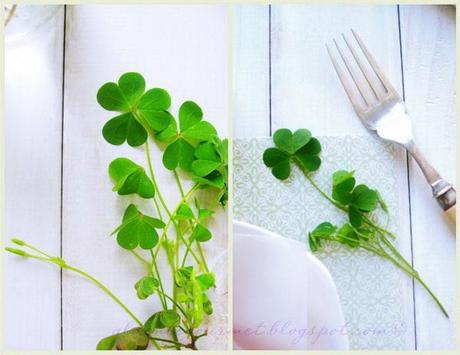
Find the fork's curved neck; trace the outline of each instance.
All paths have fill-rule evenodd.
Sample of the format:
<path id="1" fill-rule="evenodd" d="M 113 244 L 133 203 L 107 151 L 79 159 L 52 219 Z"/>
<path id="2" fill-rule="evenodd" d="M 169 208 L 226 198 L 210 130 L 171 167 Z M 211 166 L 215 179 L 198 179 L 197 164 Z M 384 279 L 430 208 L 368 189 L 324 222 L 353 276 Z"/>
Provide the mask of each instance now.
<path id="1" fill-rule="evenodd" d="M 440 179 L 441 177 L 437 170 L 432 167 L 425 158 L 412 139 L 411 141 L 404 145 L 405 147 L 418 164 L 424 175 L 426 179 L 431 185 Z"/>
<path id="2" fill-rule="evenodd" d="M 404 146 L 416 161 L 425 177 L 431 186 L 433 195 L 441 206 L 445 211 L 449 209 L 456 204 L 456 194 L 455 190 L 452 185 L 442 178 L 436 169 L 431 166 L 416 145 L 413 140 L 412 140 L 407 143 Z"/>

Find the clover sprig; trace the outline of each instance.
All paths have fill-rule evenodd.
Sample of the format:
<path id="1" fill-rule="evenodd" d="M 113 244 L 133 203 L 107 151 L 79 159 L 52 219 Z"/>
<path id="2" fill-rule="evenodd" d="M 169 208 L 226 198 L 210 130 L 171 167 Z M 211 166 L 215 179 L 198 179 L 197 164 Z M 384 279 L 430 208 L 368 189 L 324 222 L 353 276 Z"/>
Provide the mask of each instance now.
<path id="1" fill-rule="evenodd" d="M 73 271 L 90 280 L 116 302 L 137 323 L 136 327 L 101 339 L 97 345 L 97 350 L 146 350 L 150 344 L 158 349 L 197 349 L 197 341 L 208 332 L 196 333 L 205 318 L 212 315 L 213 309 L 209 294 L 216 285 L 215 276 L 209 268 L 201 244 L 209 242 L 213 236 L 207 224 L 218 206 L 225 207 L 228 196 L 228 140 L 220 138 L 214 126 L 204 119 L 204 113 L 197 103 L 189 100 L 180 105 L 177 120 L 170 111 L 171 98 L 168 92 L 161 88 L 147 89 L 145 80 L 140 73 L 129 72 L 121 75 L 117 82 L 109 82 L 102 85 L 97 94 L 97 101 L 106 110 L 118 113 L 103 125 L 102 135 L 107 142 L 113 145 L 127 144 L 132 147 L 144 146 L 147 163 L 147 167 L 126 157 L 117 157 L 109 164 L 108 174 L 113 183 L 113 191 L 122 196 L 128 195 L 150 201 L 156 210 L 155 215 L 146 214 L 137 204 L 131 203 L 127 206 L 119 224 L 112 233 L 120 247 L 130 253 L 145 266 L 145 273 L 130 287 L 139 300 L 147 302 L 154 296 L 159 299 L 162 308 L 153 310 L 151 315 L 143 321 L 138 317 L 108 288 L 88 273 L 70 265 L 60 257 L 51 256 L 17 238 L 11 241 L 21 248 L 6 248 L 7 251 L 19 256 L 52 263 L 64 269 Z M 153 172 L 160 167 L 153 165 L 150 155 L 149 140 L 157 141 L 157 147 L 163 147 L 162 165 L 171 175 L 171 180 L 176 182 L 180 193 L 177 205 L 173 208 L 167 205 Z M 170 270 L 160 270 L 156 260 L 161 252 L 165 254 Z M 195 183 L 189 191 L 184 191 L 180 176 L 184 176 Z M 213 202 L 208 198 L 201 200 L 199 190 L 209 190 L 214 197 Z M 167 287 L 165 275 L 171 273 L 172 284 Z M 183 333 L 188 342 L 181 342 L 177 333 Z M 170 337 L 159 336 L 159 330 L 166 330 Z"/>
<path id="2" fill-rule="evenodd" d="M 420 283 L 435 301 L 444 315 L 449 317 L 447 312 L 437 297 L 425 283 L 415 269 L 399 252 L 391 242 L 396 236 L 376 222 L 375 213 L 381 210 L 388 216 L 389 210 L 379 191 L 371 188 L 365 184 L 357 184 L 353 171 L 339 170 L 333 173 L 331 180 L 331 190 L 330 194 L 322 189 L 315 181 L 312 172 L 317 171 L 321 165 L 320 153 L 321 145 L 318 139 L 313 137 L 307 129 L 299 129 L 293 133 L 288 129 L 278 129 L 273 136 L 274 147 L 266 149 L 263 154 L 263 161 L 277 179 L 286 180 L 291 174 L 291 164 L 296 165 L 303 173 L 305 177 L 318 192 L 334 206 L 346 214 L 348 221 L 341 226 L 337 226 L 327 221 L 321 223 L 313 230 L 308 233 L 308 242 L 311 252 L 318 252 L 323 246 L 323 242 L 336 242 L 351 248 L 361 248 L 387 260 Z"/>

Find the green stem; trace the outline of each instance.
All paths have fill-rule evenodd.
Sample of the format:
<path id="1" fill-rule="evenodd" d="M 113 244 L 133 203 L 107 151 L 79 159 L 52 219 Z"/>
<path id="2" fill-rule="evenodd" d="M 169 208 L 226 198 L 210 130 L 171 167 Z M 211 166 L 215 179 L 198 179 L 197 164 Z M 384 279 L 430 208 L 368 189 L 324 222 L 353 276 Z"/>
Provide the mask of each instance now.
<path id="1" fill-rule="evenodd" d="M 184 310 L 177 302 L 177 301 L 168 295 L 164 293 L 163 294 L 164 296 L 169 299 L 172 303 L 176 305 L 176 306 L 187 319 L 188 316 Z M 161 290 L 160 292 L 162 292 Z"/>
<path id="2" fill-rule="evenodd" d="M 186 250 L 184 254 L 181 267 L 184 267 L 185 265 L 186 259 L 188 255 L 189 251 L 199 266 L 201 265 L 201 261 L 200 259 L 192 249 L 191 247 L 193 243 L 193 241 L 187 243 L 185 239 L 182 239 L 182 240 L 186 246 Z"/>
<path id="3" fill-rule="evenodd" d="M 33 246 L 26 243 L 24 243 L 24 247 L 26 247 L 42 255 L 43 255 L 48 258 L 52 258 L 53 257 L 48 254 Z"/>
<path id="4" fill-rule="evenodd" d="M 70 270 L 83 276 L 91 281 L 103 291 L 119 305 L 139 326 L 143 327 L 143 324 L 125 304 L 107 287 L 101 282 L 91 275 L 82 270 L 67 264 L 62 261 L 62 263 L 59 263 L 53 260 L 53 256 L 49 258 L 28 254 L 24 257 L 30 257 L 42 261 L 51 263 L 56 265 L 64 269 Z M 59 258 L 55 258 L 55 259 L 63 260 Z M 32 246 L 28 245 L 29 249 Z M 42 254 L 46 253 L 40 252 Z M 37 250 L 36 248 L 32 247 Z"/>
<path id="5" fill-rule="evenodd" d="M 418 272 L 413 269 L 413 267 L 399 252 L 386 237 L 382 234 L 382 238 L 381 238 L 383 242 L 398 259 L 404 264 L 408 267 L 414 270 L 414 271 L 418 276 Z"/>
<path id="6" fill-rule="evenodd" d="M 159 290 L 160 288 L 162 294 L 164 294 L 164 290 L 163 285 L 159 271 L 156 261 L 156 255 L 153 254 L 152 250 L 150 250 L 151 256 L 152 257 L 151 268 L 153 270 L 155 270 L 155 274 L 159 282 Z M 167 310 L 167 304 L 165 299 L 164 296 L 162 298 L 160 293 L 158 293 L 160 300 L 161 303 L 164 310 Z"/>
<path id="7" fill-rule="evenodd" d="M 146 153 L 148 165 L 152 182 L 155 188 L 155 190 L 160 201 L 164 209 L 170 218 L 173 216 L 168 208 L 166 203 L 160 191 L 154 174 L 153 167 L 150 154 L 150 150 L 148 142 L 146 139 L 145 146 Z"/>
<path id="8" fill-rule="evenodd" d="M 206 262 L 205 258 L 200 242 L 196 241 L 198 242 L 196 242 L 200 257 L 201 257 L 202 265 L 203 266 L 205 271 L 208 272 L 209 272 L 209 269 Z"/>
<path id="9" fill-rule="evenodd" d="M 173 172 L 176 182 L 180 191 L 181 197 L 184 198 L 185 196 L 183 187 L 181 183 L 178 175 L 176 169 L 174 169 Z"/>
<path id="10" fill-rule="evenodd" d="M 380 233 L 385 234 L 389 236 L 393 239 L 396 239 L 396 236 L 392 233 L 386 229 L 383 228 L 379 226 L 367 217 L 366 215 L 362 214 L 362 216 L 366 224 L 380 232 Z"/>
<path id="11" fill-rule="evenodd" d="M 197 183 L 189 190 L 181 200 L 174 210 L 172 215 L 169 218 L 163 230 L 163 233 L 161 239 L 163 240 L 169 228 L 174 221 L 173 217 L 182 203 L 186 203 L 187 201 L 198 188 L 199 184 Z M 155 250 L 155 255 L 156 257 L 159 252 L 160 248 L 158 247 L 156 251 Z"/>
<path id="12" fill-rule="evenodd" d="M 130 315 L 133 320 L 141 327 L 143 327 L 143 324 L 133 313 L 114 293 L 98 280 L 89 274 L 85 272 L 84 271 L 74 267 L 66 264 L 66 265 L 62 266 L 62 268 L 70 270 L 75 272 L 85 277 L 94 283 L 118 304 L 121 308 L 125 310 L 126 313 Z"/>
<path id="13" fill-rule="evenodd" d="M 153 340 L 168 343 L 170 343 L 180 347 L 185 347 L 186 349 L 187 345 L 186 344 L 180 343 L 180 342 L 167 339 L 156 337 L 149 336 L 150 339 Z"/>

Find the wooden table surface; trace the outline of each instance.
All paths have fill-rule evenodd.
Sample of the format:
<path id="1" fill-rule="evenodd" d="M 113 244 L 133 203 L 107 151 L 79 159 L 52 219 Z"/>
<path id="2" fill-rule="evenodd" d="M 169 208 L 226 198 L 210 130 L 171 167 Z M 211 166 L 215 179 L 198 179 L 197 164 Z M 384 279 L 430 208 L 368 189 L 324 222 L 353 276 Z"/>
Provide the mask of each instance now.
<path id="1" fill-rule="evenodd" d="M 323 44 L 352 26 L 359 32 L 405 100 L 414 122 L 415 137 L 427 157 L 448 180 L 455 181 L 455 9 L 451 7 L 425 6 L 354 6 L 246 5 L 233 7 L 233 43 L 228 42 L 228 8 L 224 6 L 156 6 L 68 6 L 60 9 L 53 19 L 34 33 L 30 42 L 6 43 L 5 127 L 6 131 L 6 236 L 23 238 L 69 260 L 101 278 L 137 312 L 146 313 L 145 307 L 135 301 L 127 284 L 138 275 L 138 265 L 105 238 L 118 222 L 122 207 L 113 193 L 106 172 L 107 164 L 119 154 L 143 160 L 143 151 L 110 146 L 101 137 L 100 130 L 109 115 L 96 104 L 95 93 L 102 82 L 115 80 L 122 72 L 133 70 L 143 72 L 149 84 L 169 89 L 176 110 L 182 100 L 193 99 L 200 103 L 208 119 L 216 125 L 221 135 L 227 135 L 229 109 L 228 52 L 233 47 L 233 136 L 267 136 L 280 127 L 308 127 L 317 135 L 368 135 L 356 118 L 332 70 Z M 94 286 L 67 272 L 62 276 L 57 268 L 6 256 L 5 261 L 5 325 L 5 349 L 93 349 L 98 339 L 127 324 L 128 318 Z M 413 331 L 408 349 L 452 349 L 455 345 L 455 237 L 432 198 L 429 189 L 415 164 L 401 151 L 400 167 L 402 175 L 398 192 L 401 209 L 399 237 L 405 254 L 437 293 L 453 317 L 445 319 L 425 292 L 416 284 L 407 301 L 414 311 L 407 321 Z M 225 246 L 226 223 L 217 223 L 223 238 L 217 244 Z M 159 184 L 168 186 L 170 176 L 159 176 Z M 174 197 L 173 190 L 167 197 L 170 202 Z"/>
<path id="2" fill-rule="evenodd" d="M 451 6 L 368 6 L 255 5 L 251 6 L 235 6 L 233 16 L 233 124 L 235 137 L 269 136 L 278 128 L 308 128 L 317 136 L 369 135 L 356 116 L 334 72 L 324 45 L 351 28 L 359 33 L 395 87 L 404 98 L 413 121 L 415 138 L 421 149 L 444 177 L 451 182 L 455 181 L 456 124 L 455 117 L 455 30 L 455 8 Z M 413 311 L 405 322 L 409 331 L 406 349 L 452 349 L 456 347 L 455 333 L 456 293 L 455 254 L 455 236 L 432 197 L 430 189 L 415 163 L 401 149 L 398 169 L 401 177 L 397 193 L 400 203 L 399 236 L 403 252 L 438 295 L 451 314 L 451 319 L 446 319 L 426 292 L 418 285 L 410 285 L 405 301 Z"/>
<path id="3" fill-rule="evenodd" d="M 101 135 L 102 126 L 113 114 L 102 109 L 96 101 L 97 90 L 106 81 L 116 81 L 123 72 L 137 71 L 143 74 L 149 87 L 164 87 L 172 96 L 171 112 L 175 113 L 184 100 L 194 100 L 202 107 L 205 119 L 213 123 L 221 136 L 228 136 L 229 87 L 228 52 L 228 10 L 226 6 L 170 6 L 156 5 L 152 6 L 69 6 L 60 8 L 57 15 L 26 39 L 6 44 L 6 236 L 21 238 L 56 255 L 62 254 L 66 261 L 82 268 L 106 283 L 143 320 L 152 313 L 150 303 L 136 300 L 133 284 L 143 275 L 143 267 L 128 253 L 120 249 L 109 235 L 119 222 L 127 201 L 112 192 L 112 185 L 107 173 L 108 164 L 116 157 L 126 156 L 142 164 L 146 163 L 144 149 L 109 145 Z M 5 279 L 7 292 L 5 296 L 5 348 L 10 350 L 21 349 L 40 349 L 93 350 L 100 339 L 133 324 L 123 311 L 95 286 L 72 273 L 64 272 L 62 277 L 56 267 L 7 255 L 5 259 Z M 160 151 L 151 149 L 158 182 L 167 201 L 175 206 L 180 200 L 173 176 L 162 167 Z M 220 211 L 213 226 L 215 258 L 218 250 L 226 250 L 227 242 L 226 214 Z M 222 281 L 224 285 L 227 270 L 225 261 Z"/>

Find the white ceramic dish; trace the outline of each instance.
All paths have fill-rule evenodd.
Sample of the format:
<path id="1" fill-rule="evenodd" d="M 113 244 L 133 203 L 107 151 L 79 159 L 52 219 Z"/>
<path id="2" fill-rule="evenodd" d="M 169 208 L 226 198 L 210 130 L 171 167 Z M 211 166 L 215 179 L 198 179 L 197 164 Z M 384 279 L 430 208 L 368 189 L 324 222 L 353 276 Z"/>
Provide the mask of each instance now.
<path id="1" fill-rule="evenodd" d="M 289 350 L 293 349 L 314 350 L 338 350 L 348 349 L 348 338 L 344 330 L 345 324 L 339 299 L 333 279 L 324 265 L 307 250 L 306 246 L 299 242 L 285 238 L 264 229 L 243 222 L 233 221 L 233 310 L 234 348 L 249 350 Z"/>

